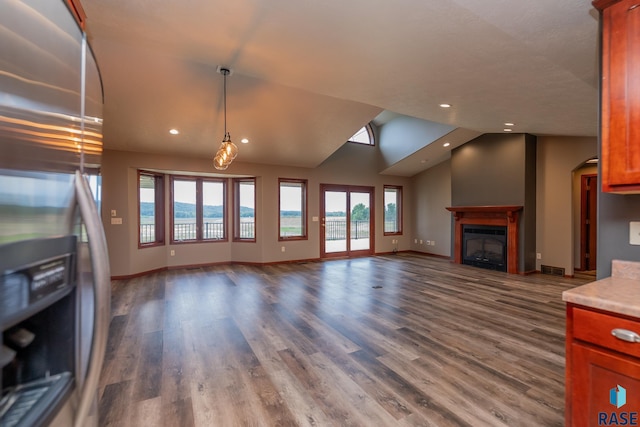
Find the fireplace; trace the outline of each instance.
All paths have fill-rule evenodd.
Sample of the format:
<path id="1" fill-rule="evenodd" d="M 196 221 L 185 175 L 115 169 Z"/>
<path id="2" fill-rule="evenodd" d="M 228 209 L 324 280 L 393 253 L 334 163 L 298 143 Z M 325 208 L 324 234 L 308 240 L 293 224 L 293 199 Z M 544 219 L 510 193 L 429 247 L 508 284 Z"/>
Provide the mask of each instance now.
<path id="1" fill-rule="evenodd" d="M 506 249 L 507 245 L 507 227 L 503 226 L 463 225 L 462 248 L 462 263 L 468 265 L 499 271 L 507 272 L 507 253 Z"/>
<path id="2" fill-rule="evenodd" d="M 519 220 L 523 206 L 459 206 L 445 208 L 452 212 L 455 220 L 454 229 L 454 263 L 467 264 L 471 263 L 471 255 L 469 255 L 469 262 L 465 262 L 468 249 L 473 254 L 479 251 L 485 251 L 481 260 L 483 265 L 471 264 L 491 269 L 498 270 L 497 265 L 501 263 L 505 266 L 499 270 L 514 274 L 518 274 Z M 464 241 L 463 237 L 465 229 L 483 230 L 481 233 L 467 233 L 471 234 L 486 235 L 479 240 L 473 243 L 470 248 L 464 247 Z M 501 250 L 504 258 L 502 261 L 483 262 L 484 258 L 490 259 L 486 255 L 491 251 L 491 259 L 494 260 L 494 252 L 498 252 L 498 241 L 504 243 Z M 500 228 L 507 231 L 502 235 L 491 232 L 487 233 L 489 229 Z"/>

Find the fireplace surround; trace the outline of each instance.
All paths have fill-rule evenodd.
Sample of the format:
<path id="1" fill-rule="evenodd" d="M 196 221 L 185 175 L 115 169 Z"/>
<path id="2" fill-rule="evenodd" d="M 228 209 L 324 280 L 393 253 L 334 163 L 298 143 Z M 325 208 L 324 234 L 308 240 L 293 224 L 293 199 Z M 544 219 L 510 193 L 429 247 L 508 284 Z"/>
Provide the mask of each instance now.
<path id="1" fill-rule="evenodd" d="M 518 274 L 519 223 L 519 219 L 523 206 L 509 206 L 469 206 L 447 207 L 446 209 L 452 212 L 455 220 L 454 229 L 454 262 L 462 264 L 464 261 L 463 251 L 465 250 L 463 238 L 465 226 L 493 226 L 506 228 L 506 269 L 500 269 L 509 273 Z"/>

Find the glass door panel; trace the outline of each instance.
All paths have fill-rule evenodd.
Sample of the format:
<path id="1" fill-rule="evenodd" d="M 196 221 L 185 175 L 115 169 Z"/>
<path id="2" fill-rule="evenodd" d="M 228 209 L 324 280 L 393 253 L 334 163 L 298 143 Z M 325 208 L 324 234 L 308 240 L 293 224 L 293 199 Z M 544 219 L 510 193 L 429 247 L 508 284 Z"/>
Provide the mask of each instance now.
<path id="1" fill-rule="evenodd" d="M 370 250 L 370 192 L 356 192 L 352 191 L 349 195 L 350 203 L 350 243 L 349 248 L 351 251 L 366 250 Z"/>
<path id="2" fill-rule="evenodd" d="M 325 253 L 346 252 L 347 248 L 347 191 L 324 191 L 324 210 L 323 221 L 324 229 L 324 243 Z"/>
<path id="3" fill-rule="evenodd" d="M 321 211 L 322 215 L 321 234 L 321 257 L 331 257 L 372 254 L 374 246 L 373 225 L 373 213 L 371 209 L 373 202 L 374 188 L 323 184 L 321 188 Z"/>

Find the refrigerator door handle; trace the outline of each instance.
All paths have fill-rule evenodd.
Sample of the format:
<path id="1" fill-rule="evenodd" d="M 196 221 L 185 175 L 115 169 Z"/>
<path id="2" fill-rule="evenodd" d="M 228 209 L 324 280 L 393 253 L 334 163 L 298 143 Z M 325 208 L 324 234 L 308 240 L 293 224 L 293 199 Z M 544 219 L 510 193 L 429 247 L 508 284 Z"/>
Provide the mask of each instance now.
<path id="1" fill-rule="evenodd" d="M 83 427 L 89 414 L 94 397 L 97 391 L 106 347 L 111 314 L 110 310 L 111 288 L 108 252 L 104 230 L 91 191 L 87 178 L 76 170 L 75 185 L 76 198 L 82 219 L 85 225 L 90 253 L 91 263 L 94 279 L 94 303 L 95 311 L 94 316 L 93 333 L 88 370 L 82 389 L 74 422 L 74 427 Z"/>

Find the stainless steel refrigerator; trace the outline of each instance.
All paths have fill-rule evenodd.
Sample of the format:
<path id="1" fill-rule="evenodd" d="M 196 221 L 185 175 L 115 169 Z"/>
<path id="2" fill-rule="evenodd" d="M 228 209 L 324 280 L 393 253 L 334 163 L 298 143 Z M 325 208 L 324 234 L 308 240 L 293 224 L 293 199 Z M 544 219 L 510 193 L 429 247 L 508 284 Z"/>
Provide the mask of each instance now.
<path id="1" fill-rule="evenodd" d="M 99 212 L 103 93 L 99 70 L 72 2 L 60 0 L 0 0 L 0 332 L 0 381 L 2 385 L 0 400 L 0 427 L 48 426 L 83 427 L 97 424 L 96 407 L 98 382 L 104 356 L 110 316 L 110 278 L 106 244 Z"/>

